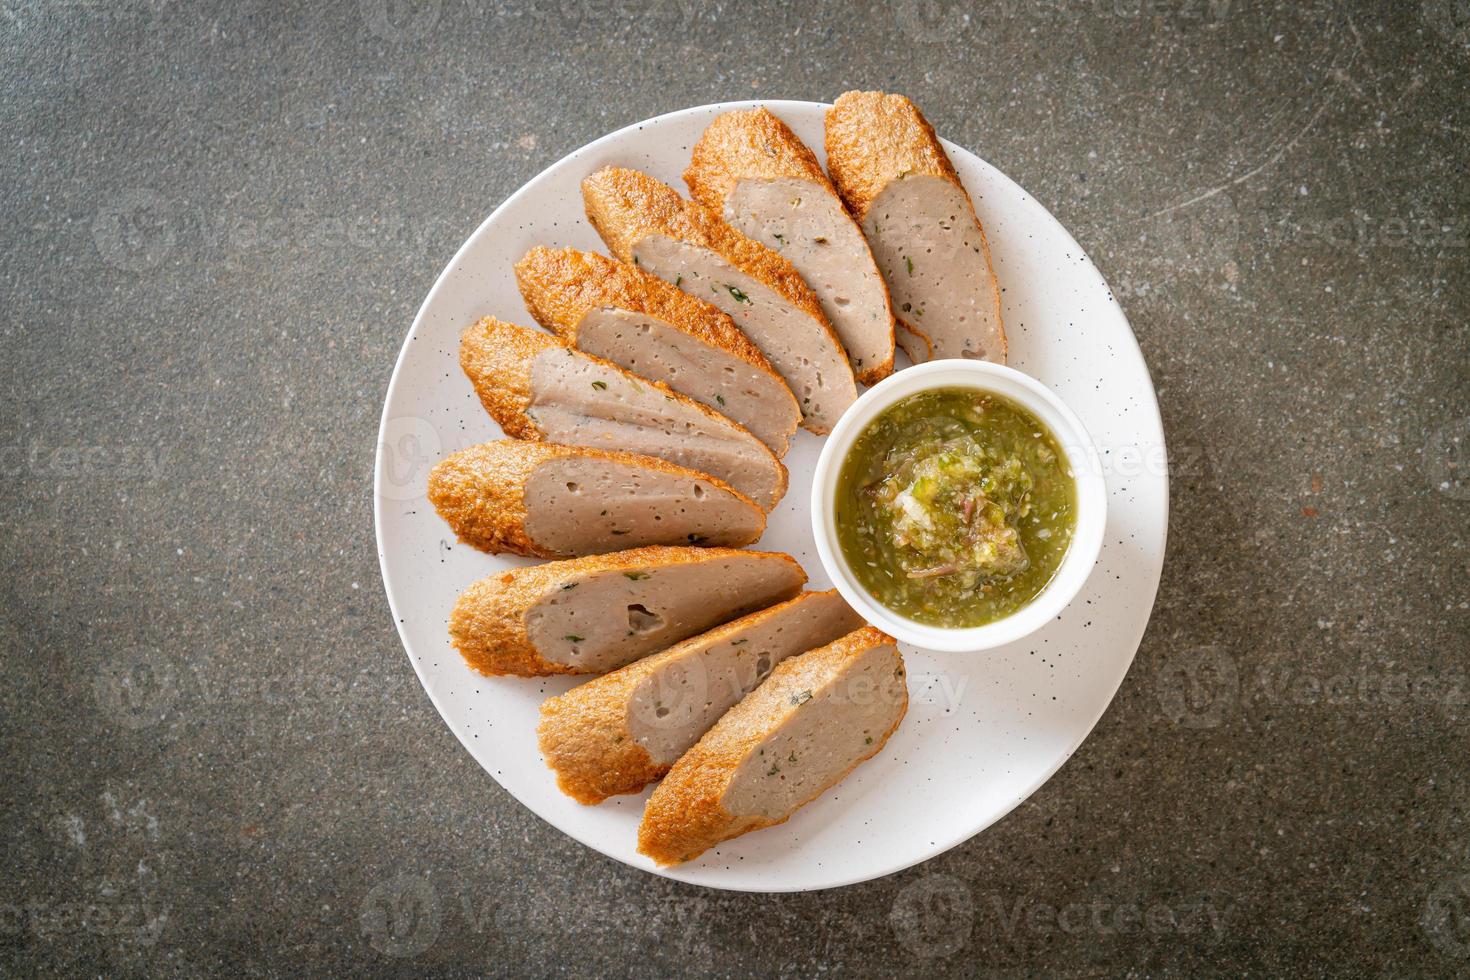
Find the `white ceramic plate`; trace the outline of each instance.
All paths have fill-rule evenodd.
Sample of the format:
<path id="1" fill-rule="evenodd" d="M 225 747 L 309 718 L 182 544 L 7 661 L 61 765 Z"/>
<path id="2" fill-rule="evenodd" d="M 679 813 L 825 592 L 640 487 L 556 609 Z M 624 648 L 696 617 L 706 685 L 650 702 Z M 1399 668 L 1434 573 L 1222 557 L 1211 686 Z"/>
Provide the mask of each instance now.
<path id="1" fill-rule="evenodd" d="M 395 367 L 381 421 L 375 478 L 377 539 L 387 596 L 412 665 L 444 720 L 479 763 L 515 797 L 561 831 L 621 862 L 691 883 L 748 891 L 796 891 L 840 886 L 888 874 L 942 853 L 993 823 L 1039 787 L 1075 750 L 1104 711 L 1127 671 L 1149 618 L 1164 557 L 1168 497 L 1163 435 L 1153 386 L 1132 332 L 1103 278 L 1069 234 L 1017 185 L 970 152 L 945 143 L 989 235 L 1003 299 L 1011 365 L 1050 384 L 1086 423 L 1104 460 L 1110 497 L 1106 538 L 1096 570 L 1066 613 L 1027 640 L 983 654 L 940 654 L 907 648 L 911 709 L 884 751 L 786 823 L 721 845 L 688 865 L 661 871 L 634 850 L 645 793 L 585 808 L 559 793 L 537 750 L 534 732 L 541 701 L 578 683 L 573 679 L 482 678 L 469 670 L 447 640 L 446 619 L 459 593 L 476 579 L 528 560 L 486 555 L 459 544 L 425 499 L 428 468 L 450 452 L 502 435 L 482 409 L 457 363 L 461 329 L 486 314 L 533 326 L 513 280 L 512 264 L 535 244 L 603 250 L 584 218 L 578 182 L 608 163 L 638 168 L 680 188 L 691 147 L 711 119 L 723 111 L 765 104 L 822 156 L 824 104 L 803 102 L 734 102 L 679 111 L 623 128 L 567 156 L 537 176 L 490 215 L 445 268 L 418 313 Z M 812 589 L 830 588 L 815 554 L 807 508 L 819 438 L 802 431 L 786 459 L 791 485 L 757 547 L 791 553 L 806 567 Z"/>

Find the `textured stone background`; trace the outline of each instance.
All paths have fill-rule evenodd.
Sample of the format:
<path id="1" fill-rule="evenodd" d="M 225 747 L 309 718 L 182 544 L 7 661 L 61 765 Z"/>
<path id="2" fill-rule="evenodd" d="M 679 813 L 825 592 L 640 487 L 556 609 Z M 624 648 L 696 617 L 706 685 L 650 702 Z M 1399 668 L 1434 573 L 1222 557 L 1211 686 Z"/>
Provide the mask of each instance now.
<path id="1" fill-rule="evenodd" d="M 381 973 L 1044 973 L 1452 975 L 1470 969 L 1467 532 L 1470 523 L 1470 174 L 1470 10 L 1462 0 L 1343 5 L 1232 0 L 912 0 L 879 6 L 634 0 L 593 5 L 455 0 L 307 4 L 0 0 L 3 354 L 0 358 L 0 647 L 4 654 L 0 967 L 10 974 Z M 418 303 L 451 253 L 497 202 L 563 153 L 628 122 L 688 105 L 744 96 L 826 99 L 849 87 L 887 87 L 913 96 L 943 133 L 983 154 L 1049 206 L 1089 250 L 1124 301 L 1158 384 L 1175 467 L 1170 552 L 1153 623 L 1116 702 L 1076 757 L 1034 797 L 983 836 L 896 877 L 825 894 L 763 898 L 696 890 L 614 864 L 542 824 L 475 766 L 431 708 L 398 645 L 378 578 L 369 487 L 378 411 L 395 355 Z"/>

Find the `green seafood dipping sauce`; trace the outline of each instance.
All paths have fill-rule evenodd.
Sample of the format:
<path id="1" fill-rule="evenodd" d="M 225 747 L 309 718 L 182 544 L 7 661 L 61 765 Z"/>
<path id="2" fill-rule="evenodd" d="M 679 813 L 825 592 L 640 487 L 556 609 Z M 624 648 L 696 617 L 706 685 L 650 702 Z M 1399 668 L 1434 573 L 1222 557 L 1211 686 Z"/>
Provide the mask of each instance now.
<path id="1" fill-rule="evenodd" d="M 841 549 L 855 576 L 879 604 L 921 623 L 955 629 L 992 623 L 1022 608 L 1046 587 L 1063 560 L 1075 528 L 1076 488 L 1067 458 L 1044 423 L 1008 398 L 981 390 L 955 387 L 917 393 L 888 408 L 859 435 L 841 466 L 835 501 L 835 523 Z"/>

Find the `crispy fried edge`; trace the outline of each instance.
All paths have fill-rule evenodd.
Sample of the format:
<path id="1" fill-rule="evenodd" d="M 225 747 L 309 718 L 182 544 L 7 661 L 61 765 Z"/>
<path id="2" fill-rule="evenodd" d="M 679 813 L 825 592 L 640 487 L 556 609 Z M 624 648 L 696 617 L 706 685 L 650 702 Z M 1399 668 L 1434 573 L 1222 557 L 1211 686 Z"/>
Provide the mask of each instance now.
<path id="1" fill-rule="evenodd" d="M 724 215 L 725 200 L 742 180 L 804 179 L 814 182 L 837 202 L 840 213 L 851 223 L 859 241 L 867 248 L 866 237 L 810 148 L 779 117 L 763 107 L 752 110 L 736 110 L 722 114 L 712 121 L 694 147 L 690 166 L 683 175 L 692 197 L 712 212 Z M 892 374 L 895 319 L 887 286 L 869 250 L 868 256 L 878 280 L 888 314 L 888 356 L 883 362 L 855 371 L 856 379 L 864 385 L 872 385 Z"/>
<path id="2" fill-rule="evenodd" d="M 959 187 L 980 235 L 980 248 L 985 254 L 985 271 L 991 273 L 992 292 L 995 296 L 995 324 L 1001 336 L 1001 364 L 1010 353 L 1010 342 L 1005 334 L 1005 321 L 1001 313 L 1001 289 L 991 257 L 991 243 L 968 192 L 928 119 L 904 96 L 855 91 L 840 94 L 826 116 L 826 151 L 833 184 L 859 223 L 888 185 L 911 172 L 943 179 Z M 896 338 L 911 359 L 919 343 L 927 352 L 924 361 L 933 356 L 933 343 L 929 336 L 895 312 L 898 327 L 916 340 L 916 348 L 904 343 L 903 333 Z"/>
<path id="3" fill-rule="evenodd" d="M 825 117 L 825 137 L 827 164 L 833 183 L 855 217 L 861 222 L 875 199 L 894 180 L 905 174 L 932 175 L 963 187 L 931 124 L 907 97 L 876 92 L 850 91 L 840 95 Z"/>
<path id="4" fill-rule="evenodd" d="M 693 199 L 715 214 L 723 214 L 725 201 L 741 180 L 804 179 L 818 184 L 835 197 L 837 192 L 812 151 L 783 121 L 764 107 L 751 110 L 735 110 L 721 114 L 711 122 L 693 148 L 690 165 L 682 175 Z"/>
<path id="5" fill-rule="evenodd" d="M 557 448 L 543 444 L 506 440 L 481 444 L 452 454 L 435 465 L 430 474 L 428 485 L 428 498 L 442 518 L 455 532 L 459 540 L 480 550 L 495 553 L 508 552 L 546 557 L 561 557 L 537 548 L 524 531 L 526 512 L 523 496 L 525 483 L 538 464 L 560 455 Z"/>
<path id="6" fill-rule="evenodd" d="M 525 532 L 526 509 L 524 498 L 525 484 L 538 466 L 552 459 L 568 456 L 601 459 L 676 476 L 702 480 L 752 509 L 758 519 L 758 528 L 742 545 L 757 541 L 765 529 L 765 513 L 754 501 L 718 478 L 653 457 L 631 453 L 517 440 L 487 442 L 455 453 L 436 464 L 429 477 L 429 500 L 460 540 L 480 550 L 495 554 L 506 552 L 535 557 L 560 558 L 578 557 L 539 547 Z"/>
<path id="7" fill-rule="evenodd" d="M 775 251 L 739 233 L 709 209 L 684 199 L 671 187 L 641 172 L 608 166 L 584 179 L 582 185 L 588 218 L 616 257 L 631 264 L 633 246 L 653 233 L 709 249 L 777 293 L 819 324 L 829 341 L 846 357 L 846 353 L 815 295 L 788 260 Z"/>
<path id="8" fill-rule="evenodd" d="M 513 267 L 525 305 L 537 322 L 576 347 L 582 320 L 593 310 L 611 306 L 656 318 L 704 345 L 720 349 L 754 368 L 773 384 L 772 397 L 784 400 L 785 415 L 778 431 L 784 442 L 778 449 L 783 454 L 801 421 L 800 407 L 785 380 L 727 314 L 713 306 L 636 267 L 601 255 L 568 248 L 553 250 L 540 246 L 532 249 Z"/>
<path id="9" fill-rule="evenodd" d="M 580 673 L 572 667 L 542 658 L 527 635 L 524 617 L 540 600 L 560 590 L 567 583 L 610 572 L 690 565 L 708 561 L 723 561 L 740 555 L 783 560 L 794 568 L 798 576 L 793 587 L 800 589 L 807 577 L 794 558 L 781 552 L 748 551 L 735 548 L 655 545 L 611 553 L 581 557 L 512 569 L 475 581 L 458 599 L 448 621 L 451 641 L 472 668 L 485 675 L 543 676 Z"/>
<path id="10" fill-rule="evenodd" d="M 579 802 L 591 805 L 614 795 L 635 793 L 666 773 L 672 765 L 655 762 L 643 747 L 634 741 L 628 718 L 629 701 L 643 680 L 675 660 L 696 655 L 740 632 L 757 626 L 793 607 L 819 597 L 841 599 L 834 590 L 801 593 L 704 632 L 543 702 L 538 730 L 539 746 L 548 766 L 556 773 L 559 789 Z"/>
<path id="11" fill-rule="evenodd" d="M 563 342 L 549 335 L 487 316 L 465 329 L 461 336 L 459 355 L 461 368 L 469 379 L 483 407 L 508 435 L 518 439 L 539 441 L 544 437 L 525 414 L 531 400 L 530 377 L 532 362 L 536 355 L 549 348 L 566 346 Z"/>
<path id="12" fill-rule="evenodd" d="M 485 317 L 465 331 L 461 339 L 460 362 L 487 411 L 511 437 L 532 441 L 544 441 L 544 435 L 525 412 L 531 401 L 530 376 L 533 357 L 548 349 L 558 348 L 614 371 L 636 384 L 652 387 L 670 400 L 702 416 L 713 425 L 731 427 L 748 438 L 751 447 L 763 454 L 776 473 L 770 504 L 761 508 L 768 513 L 784 496 L 789 483 L 789 472 L 766 444 L 738 422 L 658 382 L 636 375 L 616 363 L 573 348 L 564 340 L 533 329 L 501 321 L 493 317 Z"/>
<path id="13" fill-rule="evenodd" d="M 624 707 L 641 678 L 623 673 L 643 662 L 639 662 L 581 685 L 563 695 L 543 701 L 537 732 L 539 748 L 548 767 L 552 770 L 559 791 L 584 805 L 595 805 L 615 795 L 637 792 L 650 782 L 659 778 L 667 769 L 655 763 L 645 748 L 627 734 L 626 720 L 617 710 L 620 704 Z"/>
<path id="14" fill-rule="evenodd" d="M 784 389 L 786 385 L 762 353 L 727 315 L 715 307 L 636 267 L 601 255 L 568 248 L 554 250 L 539 246 L 527 252 L 514 268 L 520 291 L 529 311 L 539 324 L 575 346 L 580 324 L 589 311 L 610 306 L 655 317 L 709 346 L 718 348 L 765 373 Z M 798 411 L 792 395 L 792 412 Z"/>
<path id="15" fill-rule="evenodd" d="M 904 684 L 904 702 L 891 727 L 873 743 L 873 750 L 855 759 L 843 773 L 777 820 L 731 814 L 723 805 L 723 796 L 740 764 L 790 711 L 790 694 L 831 678 L 831 672 L 870 648 L 896 641 L 869 625 L 827 645 L 783 661 L 760 687 L 730 710 L 671 770 L 649 799 L 639 829 L 637 851 L 663 866 L 687 862 L 719 843 L 745 833 L 778 824 L 846 778 L 858 765 L 880 752 L 907 712 L 908 694 Z M 900 669 L 904 669 L 902 654 L 894 648 Z"/>
<path id="16" fill-rule="evenodd" d="M 841 94 L 824 119 L 828 170 L 836 187 L 853 215 L 861 222 L 871 206 L 892 181 L 908 174 L 936 176 L 959 187 L 980 235 L 984 260 L 991 279 L 995 304 L 994 315 L 1000 337 L 1000 363 L 1005 362 L 1009 351 L 998 284 L 987 235 L 968 193 L 930 123 L 910 100 L 901 95 L 870 91 L 851 91 Z M 934 344 L 927 333 L 895 313 L 900 331 L 906 331 L 929 352 L 923 360 L 931 358 Z M 913 360 L 913 352 L 900 332 L 896 339 Z"/>
<path id="17" fill-rule="evenodd" d="M 896 317 L 897 328 L 896 337 L 896 342 L 908 355 L 915 364 L 924 363 L 933 358 L 933 344 L 928 335 L 901 317 Z M 918 352 L 922 351 L 922 357 Z"/>

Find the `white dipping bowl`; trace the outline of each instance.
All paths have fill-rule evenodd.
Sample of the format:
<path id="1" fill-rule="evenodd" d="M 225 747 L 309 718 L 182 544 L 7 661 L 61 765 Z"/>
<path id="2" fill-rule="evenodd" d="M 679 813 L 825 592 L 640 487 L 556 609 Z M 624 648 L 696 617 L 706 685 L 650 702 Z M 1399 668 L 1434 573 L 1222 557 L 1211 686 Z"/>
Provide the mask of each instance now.
<path id="1" fill-rule="evenodd" d="M 847 603 L 870 623 L 898 639 L 926 649 L 949 652 L 979 652 L 1023 639 L 1059 614 L 1077 594 L 1094 567 L 1100 551 L 1106 520 L 1106 488 L 1098 453 L 1081 420 L 1046 386 L 1017 370 L 984 361 L 939 360 L 902 370 L 867 391 L 845 412 L 825 442 L 815 469 L 810 507 L 815 543 L 823 566 Z M 1010 615 L 981 627 L 948 628 L 923 624 L 887 608 L 870 595 L 851 570 L 838 541 L 835 518 L 835 498 L 840 472 L 855 441 L 882 412 L 914 394 L 941 388 L 963 388 L 1002 395 L 1030 412 L 1049 428 L 1070 464 L 1076 487 L 1075 529 L 1063 561 L 1045 588 L 1026 605 Z"/>

